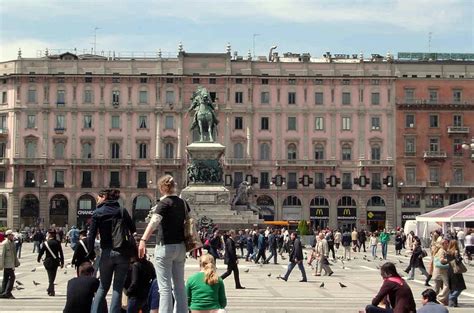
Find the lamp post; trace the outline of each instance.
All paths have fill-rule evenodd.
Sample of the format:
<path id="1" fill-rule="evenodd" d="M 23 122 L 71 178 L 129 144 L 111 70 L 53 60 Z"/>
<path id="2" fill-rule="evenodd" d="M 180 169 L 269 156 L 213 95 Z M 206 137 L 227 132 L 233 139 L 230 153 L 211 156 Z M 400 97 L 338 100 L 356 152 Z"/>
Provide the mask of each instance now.
<path id="1" fill-rule="evenodd" d="M 271 183 L 270 181 L 270 185 L 274 185 L 276 188 L 276 210 L 275 215 L 277 215 L 277 213 L 279 210 L 279 189 L 280 187 L 285 185 L 286 183 L 286 179 L 279 174 L 274 177 L 273 176 Z"/>
<path id="2" fill-rule="evenodd" d="M 38 182 L 38 196 L 39 206 L 39 210 L 40 212 L 41 204 L 41 182 Z M 35 181 L 34 177 L 31 181 L 31 182 L 34 186 L 35 183 Z M 44 179 L 43 182 L 43 184 L 47 184 L 47 179 Z M 44 226 L 44 217 L 42 217 L 41 220 L 43 224 L 43 228 Z M 38 221 L 37 223 L 39 224 Z"/>

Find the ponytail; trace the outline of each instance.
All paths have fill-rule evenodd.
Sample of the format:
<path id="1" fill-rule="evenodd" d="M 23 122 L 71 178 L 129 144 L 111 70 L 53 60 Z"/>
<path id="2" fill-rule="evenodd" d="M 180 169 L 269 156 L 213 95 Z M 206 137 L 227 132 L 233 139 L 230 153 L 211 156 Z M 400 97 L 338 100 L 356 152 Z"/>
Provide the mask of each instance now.
<path id="1" fill-rule="evenodd" d="M 204 255 L 202 255 L 200 259 L 200 266 L 204 273 L 205 279 L 205 283 L 209 285 L 213 285 L 217 283 L 219 277 L 216 272 L 216 268 L 214 259 L 212 255 L 208 254 Z"/>

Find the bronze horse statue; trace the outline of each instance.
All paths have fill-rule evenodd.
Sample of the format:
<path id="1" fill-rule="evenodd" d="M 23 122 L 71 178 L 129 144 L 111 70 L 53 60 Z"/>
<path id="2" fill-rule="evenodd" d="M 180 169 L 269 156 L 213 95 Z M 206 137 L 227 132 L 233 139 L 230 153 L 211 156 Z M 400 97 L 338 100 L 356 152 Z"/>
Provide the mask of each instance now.
<path id="1" fill-rule="evenodd" d="M 213 133 L 219 121 L 218 120 L 215 114 L 215 109 L 213 105 L 209 94 L 206 88 L 202 87 L 198 87 L 194 93 L 191 99 L 191 105 L 188 111 L 196 110 L 191 127 L 191 130 L 197 128 L 199 132 L 200 136 L 200 142 L 204 142 L 204 132 L 206 129 L 210 142 L 214 142 Z"/>

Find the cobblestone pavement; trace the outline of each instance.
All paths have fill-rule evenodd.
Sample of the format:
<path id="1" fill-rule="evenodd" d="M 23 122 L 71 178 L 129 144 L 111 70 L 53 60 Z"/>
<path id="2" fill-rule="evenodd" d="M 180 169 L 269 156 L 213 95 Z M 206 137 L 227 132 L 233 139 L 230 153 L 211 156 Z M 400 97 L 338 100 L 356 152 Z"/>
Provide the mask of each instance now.
<path id="1" fill-rule="evenodd" d="M 341 261 L 331 262 L 334 273 L 331 277 L 324 276 L 318 277 L 311 275 L 311 268 L 306 267 L 309 283 L 300 283 L 301 275 L 297 267 L 295 268 L 287 283 L 276 278 L 280 274 L 285 273 L 287 260 L 278 260 L 280 264 L 259 266 L 241 259 L 239 266 L 241 281 L 246 290 L 234 290 L 234 283 L 232 275 L 225 280 L 226 290 L 228 301 L 228 312 L 270 312 L 275 313 L 292 312 L 357 312 L 365 307 L 377 292 L 381 284 L 381 279 L 377 267 L 384 263 L 378 259 L 373 261 L 369 252 L 352 253 L 355 259 L 341 263 Z M 47 284 L 47 274 L 42 265 L 36 262 L 36 254 L 32 254 L 32 244 L 24 243 L 22 253 L 21 266 L 16 269 L 17 280 L 24 284 L 24 290 L 14 289 L 13 293 L 16 299 L 0 299 L 0 312 L 62 312 L 65 302 L 67 281 L 76 275 L 74 269 L 59 269 L 56 284 L 56 297 L 49 297 L 46 292 Z M 460 307 L 448 310 L 452 312 L 472 312 L 474 308 L 474 265 L 464 276 L 468 289 L 463 292 L 459 299 Z M 418 307 L 421 306 L 420 295 L 425 288 L 422 274 L 417 271 L 415 280 L 409 283 L 413 291 Z M 395 256 L 393 250 L 389 251 L 389 261 L 396 262 L 398 270 L 402 273 L 409 260 L 407 255 Z M 186 263 L 186 277 L 198 270 L 198 263 L 192 259 L 188 259 Z M 72 255 L 72 250 L 66 246 L 65 250 L 66 263 L 70 262 Z M 218 260 L 218 270 L 221 274 L 225 269 L 223 262 Z M 340 288 L 339 282 L 343 283 L 348 288 Z M 33 285 L 33 280 L 42 283 L 37 286 Z M 365 254 L 370 261 L 364 260 Z M 324 288 L 319 287 L 324 281 Z"/>

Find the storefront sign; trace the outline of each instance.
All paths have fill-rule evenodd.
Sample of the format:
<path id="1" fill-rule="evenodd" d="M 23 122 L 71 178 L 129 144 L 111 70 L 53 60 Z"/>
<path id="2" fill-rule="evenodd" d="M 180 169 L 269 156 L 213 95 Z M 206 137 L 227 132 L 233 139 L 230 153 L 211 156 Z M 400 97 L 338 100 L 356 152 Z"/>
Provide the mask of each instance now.
<path id="1" fill-rule="evenodd" d="M 402 213 L 401 217 L 402 221 L 413 220 L 415 220 L 417 216 L 421 215 L 421 213 L 417 212 L 402 212 L 401 215 Z"/>
<path id="2" fill-rule="evenodd" d="M 368 211 L 367 213 L 367 217 L 368 221 L 385 221 L 386 219 L 386 212 L 384 211 Z"/>
<path id="3" fill-rule="evenodd" d="M 339 220 L 356 220 L 357 218 L 357 209 L 355 208 L 342 208 L 341 207 L 337 208 L 338 215 L 337 218 Z"/>
<path id="4" fill-rule="evenodd" d="M 77 212 L 77 215 L 80 216 L 92 216 L 94 211 L 94 210 L 79 209 Z"/>
<path id="5" fill-rule="evenodd" d="M 329 219 L 329 208 L 327 207 L 320 208 L 310 207 L 310 219 Z"/>

